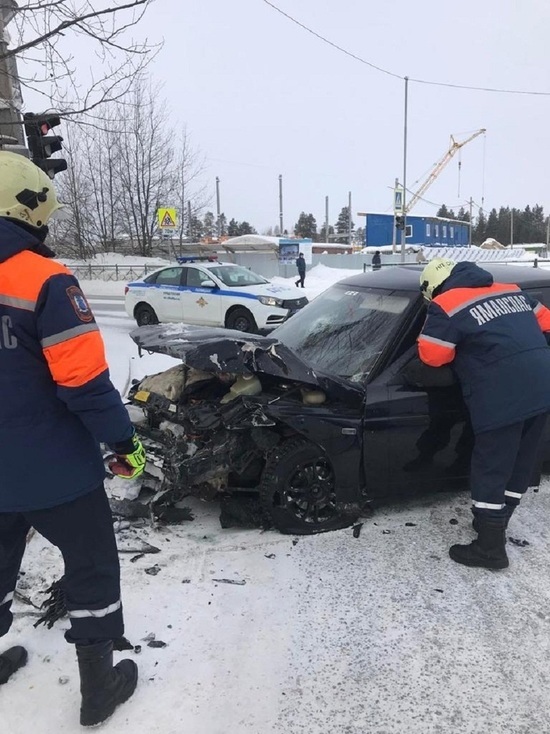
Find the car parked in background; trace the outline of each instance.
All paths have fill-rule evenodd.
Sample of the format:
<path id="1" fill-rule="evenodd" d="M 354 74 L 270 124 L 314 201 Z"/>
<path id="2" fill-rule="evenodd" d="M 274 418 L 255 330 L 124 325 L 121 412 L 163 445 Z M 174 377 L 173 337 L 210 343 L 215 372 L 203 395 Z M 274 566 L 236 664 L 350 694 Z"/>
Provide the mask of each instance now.
<path id="1" fill-rule="evenodd" d="M 166 322 L 183 322 L 190 325 L 224 327 L 245 332 L 269 331 L 282 323 L 308 303 L 308 298 L 299 295 L 292 287 L 274 285 L 261 276 L 239 265 L 219 262 L 214 258 L 189 258 L 178 258 L 178 265 L 162 268 L 150 274 L 142 280 L 129 283 L 125 290 L 125 303 L 127 314 L 141 326 Z"/>
<path id="2" fill-rule="evenodd" d="M 420 363 L 415 344 L 426 315 L 426 302 L 418 291 L 421 266 L 388 268 L 347 278 L 329 288 L 268 337 L 189 327 L 158 326 L 136 329 L 131 336 L 141 348 L 181 359 L 181 364 L 134 385 L 130 392 L 136 428 L 158 473 L 145 478 L 141 501 L 173 506 L 189 493 L 208 498 L 255 492 L 271 525 L 286 533 L 313 533 L 342 527 L 355 521 L 367 504 L 422 492 L 436 492 L 467 487 L 474 436 L 461 392 L 450 367 L 432 368 Z M 550 272 L 536 268 L 487 265 L 497 281 L 515 283 L 544 304 L 550 307 Z M 548 436 L 544 449 L 546 459 L 550 458 Z"/>

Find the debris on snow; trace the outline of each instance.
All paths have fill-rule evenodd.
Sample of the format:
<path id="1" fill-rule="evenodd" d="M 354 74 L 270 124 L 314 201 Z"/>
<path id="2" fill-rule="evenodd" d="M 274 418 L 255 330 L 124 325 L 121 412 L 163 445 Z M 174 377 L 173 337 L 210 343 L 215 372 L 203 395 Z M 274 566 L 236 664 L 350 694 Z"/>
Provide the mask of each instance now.
<path id="1" fill-rule="evenodd" d="M 357 524 L 353 526 L 353 537 L 355 538 L 359 538 L 360 536 L 361 530 L 363 526 L 363 523 L 357 523 Z"/>
<path id="2" fill-rule="evenodd" d="M 156 563 L 154 566 L 144 569 L 146 574 L 150 575 L 155 576 L 161 571 L 161 569 Z"/>
<path id="3" fill-rule="evenodd" d="M 452 525 L 456 525 L 458 524 L 458 520 L 455 518 L 451 518 L 449 521 L 450 524 Z"/>
<path id="4" fill-rule="evenodd" d="M 236 580 L 221 578 L 223 579 L 212 579 L 213 582 L 220 583 L 243 586 L 247 584 L 245 580 Z"/>
<path id="5" fill-rule="evenodd" d="M 151 640 L 151 641 L 147 643 L 147 646 L 151 648 L 162 648 L 167 647 L 167 643 L 163 641 L 159 640 Z"/>
<path id="6" fill-rule="evenodd" d="M 509 541 L 513 544 L 520 547 L 525 547 L 530 545 L 529 541 L 525 540 L 522 540 L 511 537 L 508 537 Z"/>

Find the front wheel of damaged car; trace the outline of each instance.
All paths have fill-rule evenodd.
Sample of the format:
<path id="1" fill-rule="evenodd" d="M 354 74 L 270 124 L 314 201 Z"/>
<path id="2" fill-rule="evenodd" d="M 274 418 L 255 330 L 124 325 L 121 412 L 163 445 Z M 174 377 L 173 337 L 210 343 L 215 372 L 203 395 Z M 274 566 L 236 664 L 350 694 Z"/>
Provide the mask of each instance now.
<path id="1" fill-rule="evenodd" d="M 341 509 L 336 500 L 336 483 L 334 471 L 327 456 L 320 447 L 303 439 L 290 439 L 274 450 L 268 458 L 262 477 L 261 490 L 262 502 L 272 521 L 274 527 L 283 533 L 304 535 L 333 530 L 349 526 L 357 519 L 358 513 Z"/>

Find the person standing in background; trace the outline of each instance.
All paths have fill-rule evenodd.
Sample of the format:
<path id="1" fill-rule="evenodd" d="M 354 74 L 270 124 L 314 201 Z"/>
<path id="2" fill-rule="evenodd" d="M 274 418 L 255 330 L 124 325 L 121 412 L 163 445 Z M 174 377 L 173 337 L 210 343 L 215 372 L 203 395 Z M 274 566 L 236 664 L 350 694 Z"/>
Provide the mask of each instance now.
<path id="1" fill-rule="evenodd" d="M 299 253 L 299 256 L 296 261 L 296 266 L 298 270 L 299 277 L 295 284 L 297 288 L 300 284 L 303 289 L 304 287 L 305 278 L 306 272 L 306 264 L 305 259 L 303 253 Z"/>

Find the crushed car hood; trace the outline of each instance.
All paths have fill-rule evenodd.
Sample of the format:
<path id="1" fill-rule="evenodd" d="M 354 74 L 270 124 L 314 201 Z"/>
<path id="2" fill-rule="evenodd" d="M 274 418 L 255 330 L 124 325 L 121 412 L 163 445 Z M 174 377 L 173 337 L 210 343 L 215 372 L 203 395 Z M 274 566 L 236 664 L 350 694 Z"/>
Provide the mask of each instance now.
<path id="1" fill-rule="evenodd" d="M 272 336 L 263 336 L 221 328 L 206 328 L 181 324 L 165 324 L 161 325 L 141 327 L 132 331 L 130 335 L 140 350 L 163 354 L 180 359 L 188 366 L 207 372 L 218 372 L 245 375 L 264 373 L 276 377 L 305 383 L 326 389 L 332 385 L 357 393 L 362 391 L 348 382 L 339 378 L 319 374 L 305 363 L 291 350 Z"/>

